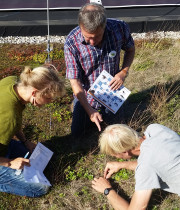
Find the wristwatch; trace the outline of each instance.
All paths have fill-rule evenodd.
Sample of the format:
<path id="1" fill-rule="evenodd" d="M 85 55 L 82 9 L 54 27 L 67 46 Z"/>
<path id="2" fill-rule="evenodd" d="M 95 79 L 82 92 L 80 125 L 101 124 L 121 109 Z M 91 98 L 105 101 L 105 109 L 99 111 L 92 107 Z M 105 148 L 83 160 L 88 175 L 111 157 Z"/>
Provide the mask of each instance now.
<path id="1" fill-rule="evenodd" d="M 110 191 L 111 190 L 114 188 L 106 188 L 104 191 L 104 195 L 108 195 Z"/>

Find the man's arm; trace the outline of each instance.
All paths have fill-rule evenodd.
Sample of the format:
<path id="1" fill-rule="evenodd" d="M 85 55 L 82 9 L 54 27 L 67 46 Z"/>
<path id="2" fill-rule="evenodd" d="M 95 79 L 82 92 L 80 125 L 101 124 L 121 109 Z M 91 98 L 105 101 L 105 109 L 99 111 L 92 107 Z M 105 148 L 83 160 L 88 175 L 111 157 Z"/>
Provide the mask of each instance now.
<path id="1" fill-rule="evenodd" d="M 135 47 L 130 47 L 132 48 L 128 48 L 125 52 L 123 62 L 122 68 L 120 72 L 115 75 L 113 79 L 112 79 L 110 83 L 111 89 L 116 90 L 120 88 L 123 83 L 125 79 L 128 74 L 129 69 L 133 61 L 135 53 Z"/>
<path id="2" fill-rule="evenodd" d="M 152 190 L 147 190 L 137 191 L 134 193 L 130 203 L 129 203 L 115 192 L 113 189 L 112 192 L 111 190 L 108 196 L 107 194 L 107 197 L 111 204 L 115 210 L 145 210 L 147 208 L 150 198 L 151 198 Z"/>
<path id="3" fill-rule="evenodd" d="M 147 207 L 152 194 L 152 189 L 147 190 L 135 191 L 135 193 L 134 193 L 130 203 L 130 205 L 128 209 L 133 210 L 145 210 Z"/>
<path id="4" fill-rule="evenodd" d="M 100 122 L 104 121 L 102 119 L 102 118 L 101 114 L 92 108 L 88 102 L 85 94 L 83 88 L 79 79 L 70 79 L 70 84 L 71 82 L 72 89 L 75 95 L 78 99 L 85 110 L 89 116 L 91 121 L 94 122 L 97 126 L 99 130 L 100 132 L 101 130 Z"/>
<path id="5" fill-rule="evenodd" d="M 131 65 L 133 61 L 135 53 L 135 47 L 130 47 L 132 48 L 128 48 L 125 52 L 123 61 L 122 70 L 120 71 L 124 71 L 128 72 Z"/>
<path id="6" fill-rule="evenodd" d="M 107 196 L 108 199 L 115 210 L 145 210 L 147 206 L 151 196 L 152 192 L 152 190 L 147 190 L 137 191 L 134 193 L 132 198 L 130 204 L 124 199 L 115 192 L 115 190 L 111 190 Z M 104 193 L 104 191 L 106 188 L 110 188 L 112 187 L 108 180 L 105 179 L 101 177 L 99 178 L 94 178 L 94 180 L 92 182 L 92 187 L 97 191 L 101 193 Z"/>

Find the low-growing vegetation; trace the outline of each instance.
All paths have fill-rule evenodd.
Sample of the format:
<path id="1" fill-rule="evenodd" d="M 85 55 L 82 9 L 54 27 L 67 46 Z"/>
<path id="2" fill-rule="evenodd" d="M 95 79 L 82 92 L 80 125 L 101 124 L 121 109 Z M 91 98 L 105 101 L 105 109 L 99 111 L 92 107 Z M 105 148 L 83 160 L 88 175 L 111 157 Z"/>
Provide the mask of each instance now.
<path id="1" fill-rule="evenodd" d="M 40 198 L 30 198 L 17 196 L 4 193 L 0 193 L 0 209 L 4 210 L 13 209 L 27 209 L 72 210 L 108 210 L 112 209 L 105 196 L 94 191 L 91 187 L 91 180 L 95 177 L 103 176 L 103 172 L 107 161 L 116 159 L 99 153 L 98 142 L 99 133 L 95 127 L 87 131 L 78 142 L 74 142 L 70 134 L 70 128 L 72 116 L 71 109 L 71 104 L 73 99 L 72 92 L 69 82 L 65 78 L 65 68 L 63 46 L 54 42 L 50 56 L 52 63 L 56 66 L 66 85 L 66 93 L 64 97 L 55 101 L 54 102 L 39 109 L 28 104 L 23 117 L 23 129 L 29 140 L 36 142 L 41 142 L 51 149 L 54 153 L 53 157 L 45 170 L 45 174 L 52 184 L 52 188 L 48 194 Z M 124 115 L 119 117 L 119 123 L 125 123 L 131 126 L 135 129 L 141 132 L 151 123 L 159 123 L 169 127 L 180 134 L 180 58 L 180 40 L 162 39 L 153 38 L 148 40 L 135 40 L 136 55 L 128 77 L 125 82 L 125 86 L 133 92 L 123 106 Z M 29 65 L 33 67 L 43 64 L 47 58 L 46 45 L 29 45 L 1 44 L 0 63 L 0 79 L 10 75 L 19 75 L 25 65 Z M 129 201 L 134 191 L 134 172 L 123 169 L 112 176 L 110 181 L 117 192 Z M 180 209 L 180 199 L 177 195 L 164 192 L 160 190 L 154 190 L 148 209 L 157 210 L 171 209 L 176 210 Z M 72 151 L 74 146 L 78 148 L 77 152 Z M 103 129 L 106 125 L 102 124 Z"/>

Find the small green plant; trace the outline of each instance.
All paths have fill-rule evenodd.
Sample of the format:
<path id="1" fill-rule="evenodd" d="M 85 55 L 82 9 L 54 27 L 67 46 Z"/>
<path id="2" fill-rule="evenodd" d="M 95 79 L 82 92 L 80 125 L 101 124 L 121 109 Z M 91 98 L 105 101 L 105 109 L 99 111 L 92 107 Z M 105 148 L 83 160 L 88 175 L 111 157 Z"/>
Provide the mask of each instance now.
<path id="1" fill-rule="evenodd" d="M 103 210 L 108 210 L 109 208 L 105 203 L 102 207 Z"/>
<path id="2" fill-rule="evenodd" d="M 84 195 L 88 195 L 88 187 L 84 186 L 81 190 L 81 191 Z"/>
<path id="3" fill-rule="evenodd" d="M 65 197 L 65 194 L 64 193 L 60 193 L 59 196 L 61 198 Z"/>
<path id="4" fill-rule="evenodd" d="M 154 61 L 153 61 L 149 59 L 145 61 L 137 64 L 134 66 L 134 70 L 137 71 L 144 71 L 150 68 L 154 65 Z"/>
<path id="5" fill-rule="evenodd" d="M 84 174 L 84 178 L 87 178 L 89 180 L 93 180 L 94 176 L 90 173 L 89 172 L 87 169 L 86 172 Z"/>
<path id="6" fill-rule="evenodd" d="M 130 175 L 132 175 L 132 171 L 126 169 L 122 169 L 116 173 L 112 176 L 112 180 L 113 179 L 117 181 L 120 181 L 122 178 L 122 180 L 126 180 L 130 178 Z M 119 162 L 123 162 L 125 160 L 121 159 L 118 159 Z"/>
<path id="7" fill-rule="evenodd" d="M 65 107 L 60 108 L 62 109 L 57 110 L 53 113 L 53 117 L 58 120 L 58 122 L 66 121 L 70 119 L 72 115 L 71 111 L 67 110 L 67 108 Z"/>
<path id="8" fill-rule="evenodd" d="M 120 181 L 122 178 L 122 180 L 126 180 L 129 179 L 129 178 L 131 174 L 131 172 L 125 169 L 121 169 L 121 170 L 114 175 L 113 175 L 112 179 L 117 180 L 115 181 Z"/>
<path id="9" fill-rule="evenodd" d="M 65 168 L 64 174 L 65 172 L 65 179 L 68 181 L 72 181 L 77 179 L 76 171 L 71 169 L 71 166 L 68 166 L 66 170 Z"/>
<path id="10" fill-rule="evenodd" d="M 74 195 L 75 197 L 79 197 L 79 192 L 75 192 Z"/>
<path id="11" fill-rule="evenodd" d="M 67 178 L 64 178 L 68 181 L 71 181 L 76 180 L 80 178 L 84 178 L 88 180 L 92 180 L 94 178 L 93 174 L 90 173 L 88 169 L 81 167 L 76 168 L 78 169 L 72 169 L 69 165 L 65 170 L 65 172 L 64 170 L 65 176 Z"/>

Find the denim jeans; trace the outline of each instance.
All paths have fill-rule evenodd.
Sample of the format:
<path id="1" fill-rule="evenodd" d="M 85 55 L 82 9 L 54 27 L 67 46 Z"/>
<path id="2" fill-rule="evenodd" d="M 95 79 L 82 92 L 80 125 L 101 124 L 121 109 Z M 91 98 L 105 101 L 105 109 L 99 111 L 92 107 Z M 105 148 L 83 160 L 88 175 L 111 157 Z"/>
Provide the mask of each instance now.
<path id="1" fill-rule="evenodd" d="M 10 142 L 10 143 L 8 147 L 8 151 L 6 155 L 6 158 L 13 159 L 19 157 L 24 157 L 27 152 L 28 152 L 28 150 L 21 141 L 17 141 L 12 139 Z"/>
<path id="2" fill-rule="evenodd" d="M 32 197 L 38 197 L 47 193 L 49 187 L 45 185 L 38 183 L 32 183 L 26 182 L 22 172 L 19 176 L 15 174 L 16 170 L 8 167 L 0 166 L 0 192 L 5 192 L 18 195 Z M 22 143 L 18 141 L 12 140 L 9 146 L 8 153 L 6 157 L 8 156 L 12 158 L 10 151 L 11 151 L 13 156 L 15 155 L 15 153 L 19 155 L 17 157 L 23 157 L 27 150 Z M 24 150 L 25 151 L 21 150 L 24 146 Z M 12 146 L 13 144 L 14 148 Z M 17 158 L 16 157 L 12 157 L 15 158 Z M 14 149 L 16 150 L 11 150 Z M 21 153 L 22 151 L 22 155 Z"/>
<path id="3" fill-rule="evenodd" d="M 84 135 L 85 130 L 89 127 L 93 126 L 93 124 L 90 119 L 88 115 L 80 103 L 79 100 L 75 99 L 74 98 L 73 105 L 73 116 L 71 128 L 71 132 L 72 136 L 76 138 L 82 135 L 83 133 Z"/>
<path id="4" fill-rule="evenodd" d="M 95 123 L 91 122 L 91 121 L 88 115 L 80 103 L 78 99 L 75 98 L 73 102 L 73 116 L 71 128 L 71 132 L 72 136 L 76 138 L 79 137 L 84 133 L 85 133 L 85 130 L 95 125 Z M 120 118 L 122 118 L 123 112 L 123 107 L 121 107 L 119 111 L 115 114 L 107 110 L 106 109 L 106 108 L 102 106 L 99 110 L 99 111 L 102 115 L 103 119 L 104 122 L 108 125 L 115 123 L 120 123 Z"/>

